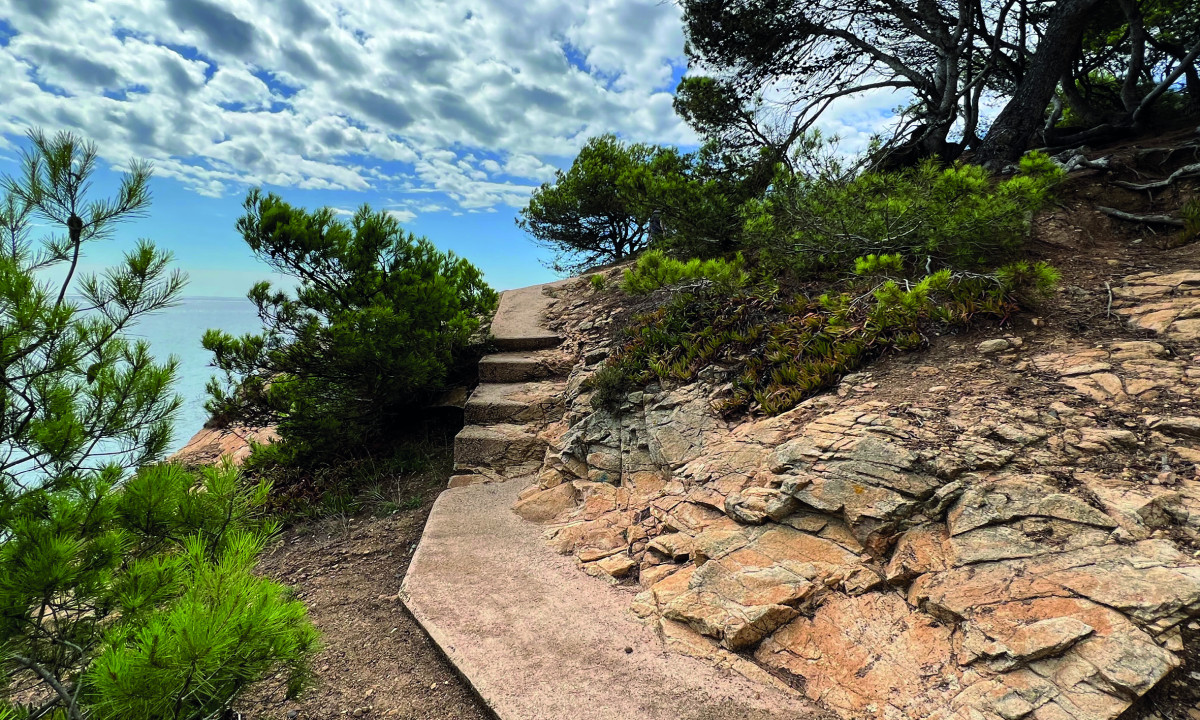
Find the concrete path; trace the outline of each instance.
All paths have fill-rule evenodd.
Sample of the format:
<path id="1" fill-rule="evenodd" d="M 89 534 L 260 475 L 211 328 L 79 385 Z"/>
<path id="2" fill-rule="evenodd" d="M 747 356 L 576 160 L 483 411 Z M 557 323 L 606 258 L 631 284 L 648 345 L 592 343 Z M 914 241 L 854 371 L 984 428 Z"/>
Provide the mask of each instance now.
<path id="1" fill-rule="evenodd" d="M 566 379 L 556 378 L 555 353 L 552 349 L 561 343 L 561 338 L 545 326 L 551 299 L 545 291 L 571 281 L 552 283 L 503 292 L 491 328 L 495 344 L 502 352 L 484 357 L 479 364 L 479 383 L 466 403 L 466 425 L 455 439 L 455 472 L 450 481 L 451 487 L 518 477 L 535 471 L 543 457 L 546 443 L 538 437 L 538 428 L 561 418 L 563 410 L 562 397 Z"/>
<path id="2" fill-rule="evenodd" d="M 698 659 L 667 652 L 650 627 L 637 620 L 628 609 L 632 594 L 581 573 L 570 559 L 554 553 L 542 539 L 543 528 L 524 521 L 510 510 L 526 482 L 514 481 L 448 489 L 437 499 L 401 590 L 405 605 L 502 720 L 793 720 L 818 716 L 811 704 L 794 695 L 756 684 Z"/>
<path id="3" fill-rule="evenodd" d="M 523 520 L 510 509 L 541 466 L 546 447 L 537 430 L 562 417 L 565 379 L 556 377 L 549 355 L 561 339 L 545 327 L 549 298 L 539 286 L 503 293 L 492 331 L 503 353 L 486 357 L 480 364 L 481 383 L 466 403 L 469 423 L 455 439 L 455 475 L 434 506 L 400 593 L 406 606 L 501 720 L 787 720 L 814 716 L 812 706 L 795 694 L 774 685 L 759 685 L 703 660 L 667 651 L 651 627 L 637 620 L 629 609 L 632 593 L 581 573 L 572 560 L 554 553 L 544 541 L 543 527 Z"/>
<path id="4" fill-rule="evenodd" d="M 561 341 L 558 335 L 545 328 L 545 320 L 550 301 L 543 291 L 546 287 L 558 286 L 568 281 L 559 282 L 506 291 L 502 293 L 499 305 L 491 326 L 491 333 L 496 344 L 501 350 L 516 351 L 536 350 L 557 346 Z"/>

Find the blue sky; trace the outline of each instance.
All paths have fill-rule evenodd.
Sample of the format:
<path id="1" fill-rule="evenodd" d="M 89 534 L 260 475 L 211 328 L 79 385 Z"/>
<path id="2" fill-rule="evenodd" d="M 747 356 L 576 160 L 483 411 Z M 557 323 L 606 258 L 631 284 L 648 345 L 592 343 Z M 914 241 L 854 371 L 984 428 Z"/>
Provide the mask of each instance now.
<path id="1" fill-rule="evenodd" d="M 234 224 L 248 187 L 262 186 L 299 205 L 352 211 L 364 203 L 395 214 L 408 229 L 474 261 L 499 290 L 552 279 L 539 260 L 545 255 L 515 227 L 514 218 L 535 187 L 566 166 L 588 137 L 612 131 L 630 140 L 694 147 L 697 139 L 672 111 L 672 93 L 685 68 L 681 20 L 675 3 L 653 0 L 0 0 L 0 173 L 12 173 L 28 127 L 70 131 L 96 141 L 107 168 L 97 180 L 97 193 L 112 189 L 119 168 L 131 157 L 150 159 L 156 168 L 150 216 L 122 227 L 114 239 L 90 250 L 84 269 L 107 267 L 140 236 L 170 250 L 191 279 L 188 295 L 237 296 L 267 274 L 236 235 Z M 898 101 L 887 96 L 849 100 L 842 113 L 830 113 L 825 127 L 860 147 Z"/>
<path id="2" fill-rule="evenodd" d="M 513 219 L 533 188 L 566 166 L 588 136 L 614 131 L 631 140 L 690 145 L 696 141 L 671 110 L 671 92 L 685 68 L 677 7 L 657 0 L 548 0 L 426 1 L 312 0 L 0 0 L 0 173 L 13 173 L 27 127 L 72 131 L 97 142 L 106 165 L 95 186 L 98 193 L 112 189 L 122 165 L 130 156 L 150 159 L 156 166 L 151 215 L 123 226 L 113 239 L 91 248 L 84 267 L 96 270 L 114 262 L 135 238 L 144 237 L 171 251 L 191 279 L 188 295 L 237 296 L 266 274 L 233 229 L 248 187 L 263 186 L 296 204 L 352 211 L 364 203 L 396 214 L 406 228 L 476 262 L 496 288 L 516 287 L 553 278 L 538 261 L 543 254 L 515 226 Z"/>

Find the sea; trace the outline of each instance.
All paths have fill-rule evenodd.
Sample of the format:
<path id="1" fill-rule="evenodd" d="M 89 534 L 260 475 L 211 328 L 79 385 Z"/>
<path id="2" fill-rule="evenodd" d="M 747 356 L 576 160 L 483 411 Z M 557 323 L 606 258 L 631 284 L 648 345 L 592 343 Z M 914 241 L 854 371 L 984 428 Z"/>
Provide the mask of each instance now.
<path id="1" fill-rule="evenodd" d="M 128 338 L 148 340 L 154 359 L 161 361 L 172 355 L 181 361 L 174 390 L 183 398 L 183 405 L 177 414 L 172 441 L 168 449 L 169 454 L 183 447 L 194 434 L 201 430 L 208 417 L 204 408 L 206 383 L 218 371 L 211 365 L 212 355 L 201 346 L 201 338 L 208 328 L 218 328 L 235 335 L 260 332 L 262 327 L 253 304 L 245 298 L 186 297 L 174 306 L 143 317 L 139 323 L 125 333 Z"/>

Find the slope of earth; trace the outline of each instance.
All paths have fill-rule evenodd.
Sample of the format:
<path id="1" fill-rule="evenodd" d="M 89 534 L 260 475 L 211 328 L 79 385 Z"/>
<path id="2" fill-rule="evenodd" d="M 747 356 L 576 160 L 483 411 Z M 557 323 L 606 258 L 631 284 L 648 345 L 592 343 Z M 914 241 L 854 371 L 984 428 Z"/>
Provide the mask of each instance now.
<path id="1" fill-rule="evenodd" d="M 641 590 L 631 606 L 677 650 L 723 662 L 740 653 L 845 718 L 1078 719 L 1200 716 L 1200 325 L 1200 244 L 1178 245 L 1179 233 L 1113 218 L 1098 205 L 1138 214 L 1163 214 L 1196 194 L 1190 178 L 1150 191 L 1120 187 L 1116 182 L 1145 183 L 1200 160 L 1196 136 L 1183 135 L 1085 152 L 1092 165 L 1072 175 L 1055 210 L 1036 219 L 1031 252 L 1063 270 L 1062 290 L 1038 315 L 1016 318 L 1010 326 L 970 336 L 932 338 L 928 351 L 889 358 L 781 416 L 724 421 L 710 410 L 724 389 L 710 382 L 631 393 L 619 413 L 593 412 L 583 383 L 603 362 L 630 310 L 616 293 L 597 294 L 584 283 L 558 290 L 553 324 L 579 359 L 568 381 L 567 414 L 543 435 L 552 442 L 537 483 L 524 491 L 514 509 L 547 524 L 548 541 L 591 574 Z"/>

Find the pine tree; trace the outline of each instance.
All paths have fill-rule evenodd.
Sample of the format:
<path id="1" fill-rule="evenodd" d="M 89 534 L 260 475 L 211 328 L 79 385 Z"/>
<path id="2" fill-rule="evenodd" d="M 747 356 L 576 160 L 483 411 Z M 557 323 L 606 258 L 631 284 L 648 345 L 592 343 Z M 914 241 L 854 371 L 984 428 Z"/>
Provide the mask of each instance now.
<path id="1" fill-rule="evenodd" d="M 110 236 L 115 224 L 144 213 L 149 203 L 149 165 L 131 161 L 114 199 L 88 200 L 90 181 L 98 163 L 96 146 L 67 133 L 50 136 L 33 131 L 19 178 L 7 178 L 0 218 L 0 564 L 0 718 L 209 718 L 223 711 L 246 685 L 284 668 L 298 690 L 307 676 L 306 661 L 316 641 L 301 604 L 289 599 L 281 586 L 250 574 L 254 559 L 277 527 L 261 514 L 270 486 L 247 487 L 233 467 L 206 470 L 199 478 L 172 465 L 153 465 L 170 442 L 171 422 L 180 402 L 171 390 L 177 361 L 155 362 L 146 343 L 126 340 L 124 335 L 142 316 L 173 304 L 184 286 L 184 276 L 169 269 L 170 256 L 141 240 L 119 266 L 94 276 L 77 272 L 84 247 Z M 56 230 L 36 244 L 30 237 L 35 220 Z"/>

